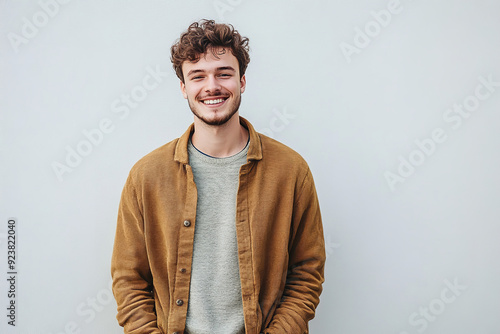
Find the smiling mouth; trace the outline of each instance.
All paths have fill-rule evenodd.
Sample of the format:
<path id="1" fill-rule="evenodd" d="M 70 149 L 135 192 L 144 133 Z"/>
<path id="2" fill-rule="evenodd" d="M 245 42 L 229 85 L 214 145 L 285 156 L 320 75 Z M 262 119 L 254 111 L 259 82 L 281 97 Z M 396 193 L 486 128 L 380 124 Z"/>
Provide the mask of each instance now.
<path id="1" fill-rule="evenodd" d="M 223 103 L 226 99 L 227 101 L 227 97 L 223 98 L 213 99 L 202 100 L 201 102 L 206 105 L 213 105 Z"/>

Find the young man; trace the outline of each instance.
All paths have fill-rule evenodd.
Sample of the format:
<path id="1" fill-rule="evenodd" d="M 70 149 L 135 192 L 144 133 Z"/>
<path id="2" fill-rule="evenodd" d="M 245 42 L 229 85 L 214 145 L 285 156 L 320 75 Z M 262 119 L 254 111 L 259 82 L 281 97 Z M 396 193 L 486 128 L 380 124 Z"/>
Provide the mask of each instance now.
<path id="1" fill-rule="evenodd" d="M 180 82 L 181 91 L 194 115 L 194 122 L 181 137 L 164 145 L 142 158 L 132 169 L 124 187 L 120 204 L 112 262 L 113 291 L 118 305 L 118 321 L 127 333 L 211 334 L 308 333 L 308 321 L 314 317 L 324 279 L 325 248 L 319 205 L 312 176 L 307 164 L 296 152 L 276 141 L 256 132 L 250 123 L 239 115 L 240 100 L 246 86 L 245 70 L 249 62 L 248 41 L 230 26 L 205 20 L 200 23 L 194 22 L 171 49 L 171 58 Z"/>

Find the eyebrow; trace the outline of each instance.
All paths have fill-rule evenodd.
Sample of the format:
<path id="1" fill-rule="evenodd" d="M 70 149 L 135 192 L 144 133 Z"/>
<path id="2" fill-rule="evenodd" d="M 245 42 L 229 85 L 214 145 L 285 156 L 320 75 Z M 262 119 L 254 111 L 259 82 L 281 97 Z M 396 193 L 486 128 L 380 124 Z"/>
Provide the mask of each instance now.
<path id="1" fill-rule="evenodd" d="M 224 66 L 222 67 L 217 67 L 216 70 L 217 72 L 227 70 L 234 72 L 236 72 L 236 70 L 231 66 Z M 194 69 L 190 71 L 189 71 L 187 75 L 187 77 L 188 77 L 194 74 L 199 73 L 203 73 L 207 71 L 200 69 Z"/>

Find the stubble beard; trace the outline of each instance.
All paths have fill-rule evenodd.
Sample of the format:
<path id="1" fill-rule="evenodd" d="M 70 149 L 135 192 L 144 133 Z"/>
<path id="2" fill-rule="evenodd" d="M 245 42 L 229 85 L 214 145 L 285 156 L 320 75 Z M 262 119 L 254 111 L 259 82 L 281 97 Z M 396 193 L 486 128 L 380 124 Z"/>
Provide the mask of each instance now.
<path id="1" fill-rule="evenodd" d="M 212 119 L 208 119 L 203 116 L 197 109 L 195 105 L 188 98 L 188 104 L 193 114 L 204 123 L 210 126 L 221 126 L 228 122 L 235 114 L 239 109 L 241 101 L 241 94 L 238 95 L 233 102 L 229 107 L 230 108 L 228 113 Z"/>

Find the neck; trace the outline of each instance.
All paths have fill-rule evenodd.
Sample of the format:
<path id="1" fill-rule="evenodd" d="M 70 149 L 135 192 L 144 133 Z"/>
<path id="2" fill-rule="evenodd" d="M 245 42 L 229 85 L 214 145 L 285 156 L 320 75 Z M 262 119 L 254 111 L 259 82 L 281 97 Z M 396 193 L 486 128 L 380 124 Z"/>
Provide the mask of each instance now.
<path id="1" fill-rule="evenodd" d="M 205 154 L 215 157 L 222 158 L 231 156 L 243 150 L 247 143 L 249 134 L 247 129 L 242 126 L 239 121 L 239 114 L 237 111 L 231 119 L 221 126 L 211 126 L 206 124 L 195 116 L 194 123 L 194 132 L 192 136 L 192 142 L 194 146 Z"/>

